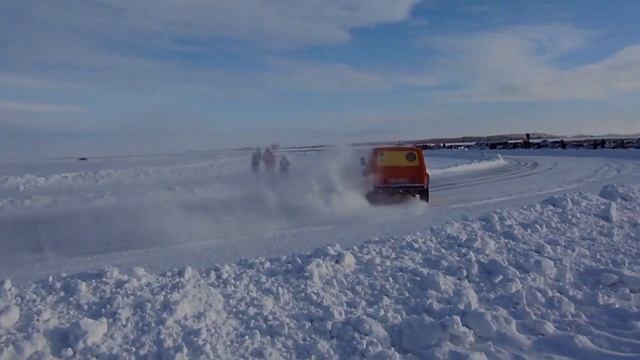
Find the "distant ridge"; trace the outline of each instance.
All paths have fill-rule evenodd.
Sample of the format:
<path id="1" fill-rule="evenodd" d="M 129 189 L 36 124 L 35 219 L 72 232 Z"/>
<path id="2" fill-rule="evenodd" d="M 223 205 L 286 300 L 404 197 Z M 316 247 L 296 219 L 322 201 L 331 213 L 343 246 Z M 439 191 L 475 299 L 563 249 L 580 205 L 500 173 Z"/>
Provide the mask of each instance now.
<path id="1" fill-rule="evenodd" d="M 636 138 L 640 137 L 640 133 L 631 134 L 627 135 L 623 134 L 613 134 L 609 133 L 611 134 L 601 134 L 595 135 L 581 134 L 570 136 L 569 138 L 573 139 L 578 138 Z"/>
<path id="2" fill-rule="evenodd" d="M 522 140 L 526 139 L 526 133 L 511 133 L 507 134 L 500 134 L 481 136 L 471 136 L 449 137 L 415 139 L 411 140 L 381 141 L 355 142 L 349 145 L 359 147 L 370 146 L 401 145 L 417 144 L 438 146 L 442 144 L 451 145 L 462 143 L 498 143 L 512 141 Z M 571 136 L 536 132 L 529 133 L 531 140 L 559 140 L 561 139 L 577 141 L 581 139 L 635 139 L 640 138 L 640 133 L 627 135 L 621 134 L 607 134 L 591 135 L 587 134 L 569 135 Z M 281 146 L 279 150 L 290 151 L 319 151 L 332 146 L 327 144 L 319 144 L 317 145 Z M 241 147 L 232 150 L 250 150 L 255 149 L 255 147 Z"/>
<path id="3" fill-rule="evenodd" d="M 483 136 L 470 136 L 433 138 L 409 140 L 375 142 L 369 142 L 355 143 L 352 145 L 359 146 L 386 144 L 410 144 L 414 143 L 425 144 L 459 143 L 496 142 L 514 140 L 521 140 L 526 138 L 526 133 L 512 133 L 510 134 L 503 134 Z M 532 140 L 558 138 L 562 137 L 556 135 L 544 133 L 529 133 Z"/>

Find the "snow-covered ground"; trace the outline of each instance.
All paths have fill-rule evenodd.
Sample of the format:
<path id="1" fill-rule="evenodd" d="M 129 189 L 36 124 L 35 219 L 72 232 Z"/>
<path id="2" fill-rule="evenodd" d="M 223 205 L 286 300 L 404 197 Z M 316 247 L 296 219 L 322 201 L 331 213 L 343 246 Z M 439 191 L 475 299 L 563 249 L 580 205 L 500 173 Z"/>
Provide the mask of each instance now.
<path id="1" fill-rule="evenodd" d="M 0 358 L 114 356 L 118 358 L 204 358 L 310 358 L 374 357 L 379 359 L 408 358 L 510 358 L 517 354 L 536 358 L 545 354 L 578 358 L 640 358 L 640 223 L 640 151 L 552 151 L 492 152 L 458 151 L 427 152 L 432 175 L 432 202 L 428 205 L 414 199 L 398 205 L 373 207 L 364 200 L 357 152 L 339 151 L 291 154 L 292 172 L 288 177 L 250 175 L 247 153 L 188 154 L 172 156 L 0 163 L 0 278 L 5 278 L 0 299 Z"/>
<path id="2" fill-rule="evenodd" d="M 294 166 L 288 177 L 255 176 L 249 172 L 248 153 L 239 152 L 155 157 L 108 158 L 85 161 L 65 160 L 0 164 L 0 233 L 5 239 L 0 261 L 0 276 L 22 279 L 35 278 L 57 271 L 81 271 L 98 263 L 126 265 L 126 259 L 131 259 L 131 266 L 145 265 L 157 269 L 193 263 L 194 259 L 189 253 L 174 257 L 175 251 L 216 254 L 198 261 L 202 266 L 213 262 L 234 261 L 243 256 L 275 255 L 296 250 L 309 250 L 328 241 L 322 233 L 313 240 L 307 235 L 329 230 L 342 231 L 342 224 L 353 226 L 377 219 L 386 212 L 392 216 L 399 210 L 372 209 L 362 196 L 364 192 L 358 153 L 339 149 L 332 152 L 288 154 Z M 429 158 L 429 163 L 434 172 L 495 165 L 497 156 L 477 153 L 460 157 L 445 156 Z M 423 213 L 427 208 L 421 203 L 414 203 L 399 212 Z M 282 238 L 293 236 L 309 245 L 302 248 Z M 167 253 L 172 260 L 157 258 Z M 202 246 L 218 248 L 203 251 Z"/>

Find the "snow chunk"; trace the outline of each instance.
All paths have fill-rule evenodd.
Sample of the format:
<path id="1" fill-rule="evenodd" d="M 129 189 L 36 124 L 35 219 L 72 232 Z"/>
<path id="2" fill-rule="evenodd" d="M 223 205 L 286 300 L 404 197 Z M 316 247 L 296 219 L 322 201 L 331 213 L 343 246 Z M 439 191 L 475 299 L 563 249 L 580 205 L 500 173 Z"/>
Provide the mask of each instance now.
<path id="1" fill-rule="evenodd" d="M 488 232 L 494 233 L 498 233 L 501 231 L 500 220 L 497 215 L 493 212 L 489 214 L 488 214 L 481 219 L 485 222 L 485 227 Z"/>
<path id="2" fill-rule="evenodd" d="M 426 290 L 430 290 L 434 291 L 438 293 L 442 293 L 451 294 L 451 281 L 448 277 L 443 275 L 439 272 L 426 272 L 422 271 L 420 285 L 422 289 Z"/>
<path id="3" fill-rule="evenodd" d="M 0 328 L 5 329 L 9 328 L 16 324 L 20 316 L 20 308 L 14 305 L 9 305 L 0 311 Z"/>
<path id="4" fill-rule="evenodd" d="M 555 295 L 548 298 L 547 305 L 551 308 L 553 308 L 567 314 L 573 313 L 575 311 L 575 307 L 573 303 L 568 299 L 563 296 Z"/>
<path id="5" fill-rule="evenodd" d="M 131 279 L 138 283 L 144 283 L 153 279 L 153 275 L 152 277 L 149 273 L 147 273 L 145 269 L 141 267 L 134 267 L 132 270 L 132 275 Z"/>
<path id="6" fill-rule="evenodd" d="M 495 322 L 491 319 L 491 314 L 483 310 L 473 310 L 465 315 L 463 319 L 466 326 L 473 330 L 478 336 L 486 339 L 490 339 L 494 336 L 497 329 Z"/>
<path id="7" fill-rule="evenodd" d="M 73 349 L 69 348 L 67 348 L 61 351 L 62 358 L 69 358 L 73 357 L 74 353 Z"/>
<path id="8" fill-rule="evenodd" d="M 371 359 L 374 360 L 397 360 L 400 358 L 398 354 L 392 350 L 387 349 L 383 349 L 374 355 Z"/>
<path id="9" fill-rule="evenodd" d="M 537 274 L 546 277 L 552 277 L 555 273 L 556 269 L 553 263 L 550 259 L 542 257 L 537 257 L 532 260 L 531 265 L 531 270 Z"/>
<path id="10" fill-rule="evenodd" d="M 532 319 L 529 323 L 530 326 L 533 332 L 537 335 L 542 335 L 546 336 L 551 334 L 555 331 L 555 327 L 550 322 L 540 319 Z"/>
<path id="11" fill-rule="evenodd" d="M 455 289 L 451 301 L 452 304 L 456 305 L 459 309 L 464 310 L 469 310 L 477 308 L 479 306 L 479 302 L 478 297 L 472 286 L 467 282 L 465 282 Z"/>
<path id="12" fill-rule="evenodd" d="M 224 299 L 216 289 L 203 284 L 193 287 L 186 287 L 179 292 L 173 293 L 169 298 L 173 301 L 170 308 L 172 311 L 171 320 L 176 321 L 183 319 L 187 319 L 197 314 L 214 317 L 223 316 L 223 309 Z"/>
<path id="13" fill-rule="evenodd" d="M 463 326 L 460 317 L 456 315 L 454 315 L 442 321 L 444 326 L 449 335 L 449 341 L 455 345 L 462 346 L 468 346 L 472 344 L 475 340 L 472 330 L 469 329 Z"/>
<path id="14" fill-rule="evenodd" d="M 342 251 L 338 253 L 337 259 L 337 263 L 346 269 L 350 270 L 354 269 L 356 264 L 356 260 L 352 253 L 348 251 Z"/>
<path id="15" fill-rule="evenodd" d="M 117 267 L 112 266 L 108 266 L 104 268 L 103 268 L 101 272 L 103 279 L 104 279 L 110 282 L 114 282 L 122 277 L 122 275 Z"/>
<path id="16" fill-rule="evenodd" d="M 553 196 L 548 198 L 543 201 L 543 204 L 551 205 L 551 206 L 567 211 L 573 208 L 573 204 L 571 200 L 565 195 L 566 196 Z"/>
<path id="17" fill-rule="evenodd" d="M 189 281 L 194 279 L 198 277 L 199 276 L 197 271 L 195 270 L 190 266 L 187 266 L 183 268 L 182 273 L 182 279 L 185 281 Z"/>
<path id="18" fill-rule="evenodd" d="M 606 286 L 610 286 L 618 282 L 620 278 L 616 275 L 612 273 L 603 273 L 598 277 L 598 281 L 601 285 Z"/>
<path id="19" fill-rule="evenodd" d="M 535 289 L 533 288 L 528 288 L 525 293 L 525 297 L 526 301 L 529 306 L 540 306 L 544 305 L 545 301 L 545 299 L 543 295 Z"/>
<path id="20" fill-rule="evenodd" d="M 7 279 L 2 282 L 2 287 L 0 288 L 4 291 L 2 292 L 9 292 L 13 287 L 12 283 L 10 279 Z"/>
<path id="21" fill-rule="evenodd" d="M 102 338 L 108 331 L 108 326 L 107 319 L 103 317 L 97 320 L 93 320 L 88 318 L 85 318 L 74 323 L 69 328 L 69 341 L 74 350 L 80 350 L 86 347 L 99 343 Z"/>
<path id="22" fill-rule="evenodd" d="M 306 272 L 311 282 L 318 286 L 322 286 L 325 279 L 330 278 L 340 272 L 350 272 L 354 270 L 356 266 L 356 258 L 348 251 L 344 251 L 337 245 L 331 245 L 322 249 L 318 249 L 313 253 L 314 257 L 306 267 Z"/>
<path id="23" fill-rule="evenodd" d="M 491 275 L 496 276 L 502 276 L 503 278 L 507 278 L 517 273 L 512 267 L 506 264 L 498 258 L 490 258 L 484 265 L 485 271 Z"/>
<path id="24" fill-rule="evenodd" d="M 618 199 L 622 199 L 626 201 L 632 200 L 632 198 L 621 190 L 618 186 L 612 184 L 608 184 L 603 187 L 599 193 L 599 196 L 604 199 L 611 201 L 617 201 Z"/>
<path id="25" fill-rule="evenodd" d="M 356 331 L 366 336 L 374 339 L 384 348 L 388 348 L 390 345 L 390 338 L 388 334 L 381 324 L 377 321 L 368 317 L 364 316 L 360 316 L 352 320 L 351 322 Z"/>
<path id="26" fill-rule="evenodd" d="M 541 242 L 537 244 L 536 243 L 535 250 L 536 252 L 542 255 L 548 255 L 552 253 L 552 249 L 551 248 L 547 243 Z"/>
<path id="27" fill-rule="evenodd" d="M 400 323 L 396 347 L 402 351 L 417 355 L 423 354 L 427 350 L 440 342 L 446 334 L 441 324 L 430 319 L 424 316 L 420 317 L 413 316 L 407 318 Z"/>
<path id="28" fill-rule="evenodd" d="M 614 202 L 609 202 L 600 213 L 599 216 L 604 220 L 610 223 L 614 223 L 616 222 L 618 217 L 617 212 L 616 203 Z"/>

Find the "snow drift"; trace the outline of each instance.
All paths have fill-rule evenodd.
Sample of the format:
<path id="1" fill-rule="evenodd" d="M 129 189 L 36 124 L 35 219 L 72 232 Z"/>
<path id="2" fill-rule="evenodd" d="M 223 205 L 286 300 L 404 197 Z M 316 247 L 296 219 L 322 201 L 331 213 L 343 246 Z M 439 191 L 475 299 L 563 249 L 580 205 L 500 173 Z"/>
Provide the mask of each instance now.
<path id="1" fill-rule="evenodd" d="M 45 280 L 16 285 L 5 279 L 0 293 L 0 359 L 90 357 L 143 358 L 365 358 L 381 359 L 418 358 L 537 358 L 547 355 L 561 357 L 623 359 L 640 357 L 640 227 L 640 187 L 608 185 L 599 194 L 574 193 L 551 197 L 541 203 L 514 210 L 499 210 L 479 218 L 468 218 L 410 234 L 393 236 L 345 250 L 334 244 L 309 253 L 269 259 L 258 258 L 200 269 L 187 267 L 153 275 L 140 267 L 126 273 L 114 268 L 68 276 L 51 276 Z"/>

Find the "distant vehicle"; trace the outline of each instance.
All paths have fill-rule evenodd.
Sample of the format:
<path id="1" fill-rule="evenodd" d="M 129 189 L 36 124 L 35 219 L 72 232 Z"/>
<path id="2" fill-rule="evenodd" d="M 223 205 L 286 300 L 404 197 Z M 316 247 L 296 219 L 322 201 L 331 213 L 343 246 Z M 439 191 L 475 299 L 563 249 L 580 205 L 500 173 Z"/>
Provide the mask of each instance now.
<path id="1" fill-rule="evenodd" d="M 426 163 L 421 149 L 417 147 L 403 146 L 395 147 L 377 147 L 372 149 L 367 160 L 361 159 L 364 167 L 364 174 L 368 179 L 371 189 L 366 195 L 368 201 L 372 203 L 378 203 L 393 202 L 404 198 L 417 196 L 425 202 L 429 202 L 429 176 Z"/>

